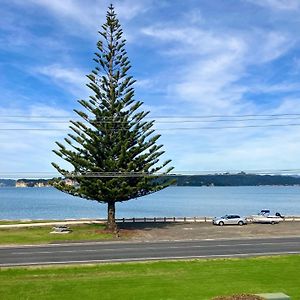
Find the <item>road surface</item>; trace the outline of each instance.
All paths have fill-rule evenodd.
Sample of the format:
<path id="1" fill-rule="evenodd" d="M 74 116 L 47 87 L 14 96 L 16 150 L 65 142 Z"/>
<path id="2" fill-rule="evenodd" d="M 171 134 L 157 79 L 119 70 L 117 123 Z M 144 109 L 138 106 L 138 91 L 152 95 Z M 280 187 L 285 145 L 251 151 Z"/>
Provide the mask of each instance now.
<path id="1" fill-rule="evenodd" d="M 289 238 L 279 238 L 220 240 L 197 240 L 146 242 L 100 242 L 82 243 L 28 246 L 6 247 L 0 247 L 0 267 L 12 266 L 47 265 L 53 264 L 94 263 L 161 260 L 180 259 L 232 257 L 240 257 L 268 255 L 291 254 L 300 254 L 300 237 L 291 237 Z"/>

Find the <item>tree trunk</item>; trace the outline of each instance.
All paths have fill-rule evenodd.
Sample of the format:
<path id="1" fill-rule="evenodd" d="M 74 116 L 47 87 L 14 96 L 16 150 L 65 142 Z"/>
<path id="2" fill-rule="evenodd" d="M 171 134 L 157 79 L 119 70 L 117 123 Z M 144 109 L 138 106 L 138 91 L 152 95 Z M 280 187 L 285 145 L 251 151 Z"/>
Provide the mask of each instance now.
<path id="1" fill-rule="evenodd" d="M 115 221 L 115 202 L 108 202 L 108 210 L 107 223 L 106 227 L 108 231 L 115 232 L 116 234 L 117 230 L 117 225 Z"/>

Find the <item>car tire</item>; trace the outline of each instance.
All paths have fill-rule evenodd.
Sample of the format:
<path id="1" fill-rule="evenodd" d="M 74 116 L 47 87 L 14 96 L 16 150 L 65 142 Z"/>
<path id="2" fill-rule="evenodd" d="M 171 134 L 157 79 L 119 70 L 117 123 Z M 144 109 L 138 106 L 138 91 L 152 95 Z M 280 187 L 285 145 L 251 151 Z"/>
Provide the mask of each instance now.
<path id="1" fill-rule="evenodd" d="M 244 222 L 243 221 L 239 221 L 238 224 L 239 226 L 243 226 L 244 224 Z"/>
<path id="2" fill-rule="evenodd" d="M 221 220 L 219 223 L 219 226 L 223 226 L 224 224 L 223 220 L 222 222 Z"/>
<path id="3" fill-rule="evenodd" d="M 271 225 L 275 225 L 275 222 L 273 221 L 272 220 Z"/>

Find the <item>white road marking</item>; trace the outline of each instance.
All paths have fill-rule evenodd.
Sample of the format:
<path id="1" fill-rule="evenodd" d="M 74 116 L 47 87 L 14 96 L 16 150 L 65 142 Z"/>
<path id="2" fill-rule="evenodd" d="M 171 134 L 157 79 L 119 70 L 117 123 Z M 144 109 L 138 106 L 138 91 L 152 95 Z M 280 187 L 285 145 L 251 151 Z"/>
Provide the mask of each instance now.
<path id="1" fill-rule="evenodd" d="M 71 253 L 88 252 L 97 252 L 100 250 L 88 249 L 84 249 L 82 250 L 68 250 L 52 251 L 48 251 L 30 252 L 13 252 L 10 254 L 17 255 L 26 255 L 41 254 L 45 254 L 62 253 Z"/>
<path id="2" fill-rule="evenodd" d="M 225 254 L 211 255 L 189 256 L 180 256 L 158 257 L 136 258 L 124 258 L 110 259 L 88 260 L 59 261 L 51 262 L 42 262 L 20 263 L 13 263 L 9 264 L 9 263 L 0 264 L 0 267 L 19 266 L 45 265 L 69 264 L 73 264 L 92 263 L 126 262 L 135 261 L 148 261 L 165 260 L 188 259 L 214 258 L 229 257 L 227 258 L 234 257 L 238 257 L 261 256 L 277 255 L 292 254 L 300 254 L 300 251 L 289 251 L 285 252 L 272 252 L 260 253 L 254 252 L 256 253 L 238 254 Z"/>
<path id="3" fill-rule="evenodd" d="M 127 248 L 111 248 L 91 249 L 87 249 L 65 250 L 44 251 L 24 252 L 13 252 L 10 254 L 17 255 L 27 255 L 40 254 L 63 253 L 74 253 L 89 252 L 112 251 L 122 251 L 136 250 L 136 249 L 134 246 Z M 270 245 L 277 245 L 282 244 L 286 245 L 288 244 L 290 245 L 295 244 L 300 246 L 300 242 L 280 242 L 282 243 L 274 242 L 266 242 L 262 243 L 255 243 L 257 244 L 251 243 L 230 244 L 202 245 L 188 245 L 188 248 L 207 248 L 214 247 L 212 248 L 218 247 L 222 248 L 226 247 L 239 246 L 247 246 Z M 160 247 L 153 247 L 155 246 L 147 247 L 143 247 L 143 250 L 152 250 L 175 249 L 186 249 L 187 245 L 183 244 L 185 245 L 171 246 L 165 246 L 161 245 Z"/>
<path id="4" fill-rule="evenodd" d="M 291 236 L 287 236 L 267 237 L 261 236 L 263 237 L 248 237 L 236 238 L 238 237 L 231 238 L 199 239 L 192 239 L 160 240 L 146 240 L 134 241 L 134 243 L 139 244 L 143 244 L 156 243 L 158 244 L 168 242 L 190 242 L 213 241 L 225 241 L 247 240 L 245 241 L 252 240 L 265 240 L 272 239 L 270 240 L 293 238 L 299 238 L 299 235 L 293 235 Z M 106 245 L 129 244 L 128 241 L 95 241 L 91 242 L 82 242 L 64 243 L 42 244 L 15 245 L 1 245 L 0 250 L 3 250 L 13 248 L 25 249 L 32 248 L 57 247 L 55 246 L 70 247 L 80 245 L 102 245 L 106 244 Z"/>

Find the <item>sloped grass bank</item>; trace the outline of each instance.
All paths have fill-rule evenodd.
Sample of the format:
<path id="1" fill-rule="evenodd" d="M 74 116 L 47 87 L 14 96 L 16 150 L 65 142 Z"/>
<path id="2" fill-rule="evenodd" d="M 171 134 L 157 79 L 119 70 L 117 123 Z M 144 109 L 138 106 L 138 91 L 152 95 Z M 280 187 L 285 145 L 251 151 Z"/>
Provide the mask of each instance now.
<path id="1" fill-rule="evenodd" d="M 227 295 L 243 293 L 282 292 L 291 296 L 293 300 L 300 299 L 300 256 L 265 257 L 241 259 L 226 259 L 160 262 L 112 264 L 87 266 L 72 266 L 1 269 L 0 274 L 0 299 L 15 299 L 124 299 L 198 299 L 205 300 L 220 295 Z"/>
<path id="2" fill-rule="evenodd" d="M 53 226 L 33 227 L 22 228 L 18 228 L 0 229 L 0 245 L 19 244 L 37 244 L 70 241 L 98 240 L 113 239 L 114 235 L 104 231 L 104 225 L 96 224 L 85 224 L 83 225 L 72 225 L 68 226 L 72 229 L 72 232 L 67 234 L 50 234 Z"/>

